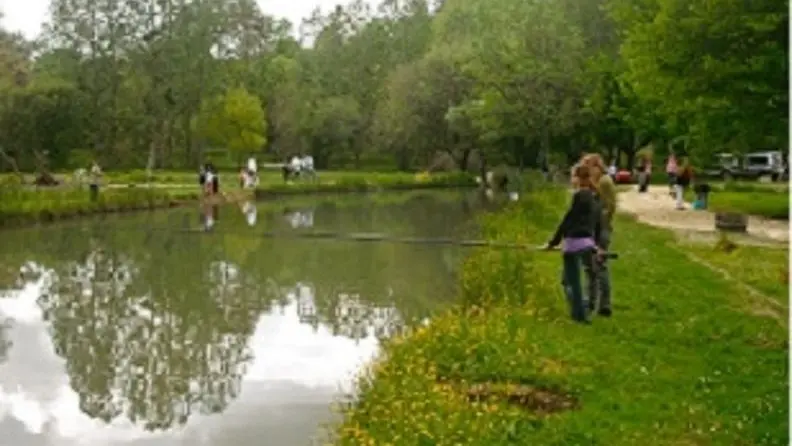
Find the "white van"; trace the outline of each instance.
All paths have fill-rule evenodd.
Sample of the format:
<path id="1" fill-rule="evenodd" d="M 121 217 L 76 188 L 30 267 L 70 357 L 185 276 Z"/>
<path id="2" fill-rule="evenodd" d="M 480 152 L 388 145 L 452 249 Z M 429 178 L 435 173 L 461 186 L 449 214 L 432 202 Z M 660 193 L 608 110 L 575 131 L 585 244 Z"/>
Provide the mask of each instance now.
<path id="1" fill-rule="evenodd" d="M 775 181 L 782 178 L 786 167 L 784 161 L 783 155 L 781 151 L 765 151 L 763 152 L 755 152 L 745 155 L 743 159 L 743 169 L 746 176 L 753 177 L 758 177 L 768 175 Z"/>

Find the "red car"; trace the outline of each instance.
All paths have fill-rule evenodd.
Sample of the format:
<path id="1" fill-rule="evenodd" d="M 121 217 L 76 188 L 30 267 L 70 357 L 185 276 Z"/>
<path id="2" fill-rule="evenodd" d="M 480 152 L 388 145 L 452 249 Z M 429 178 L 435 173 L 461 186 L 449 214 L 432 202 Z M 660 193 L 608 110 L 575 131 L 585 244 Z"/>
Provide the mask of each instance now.
<path id="1" fill-rule="evenodd" d="M 629 170 L 623 169 L 617 172 L 614 178 L 614 182 L 617 184 L 628 184 L 632 183 L 632 174 Z"/>

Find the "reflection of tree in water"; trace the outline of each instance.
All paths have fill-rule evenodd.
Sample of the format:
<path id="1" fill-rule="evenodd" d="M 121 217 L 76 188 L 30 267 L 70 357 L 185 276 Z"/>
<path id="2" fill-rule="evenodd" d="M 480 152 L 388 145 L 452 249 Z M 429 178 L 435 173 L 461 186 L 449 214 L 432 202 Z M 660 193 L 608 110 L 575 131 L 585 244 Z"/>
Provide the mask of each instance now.
<path id="1" fill-rule="evenodd" d="M 91 416 L 108 422 L 121 415 L 142 424 L 149 430 L 166 429 L 176 424 L 184 424 L 192 412 L 213 413 L 222 411 L 239 392 L 244 367 L 250 357 L 246 344 L 258 312 L 240 291 L 245 281 L 235 269 L 203 260 L 189 241 L 182 241 L 176 249 L 163 241 L 154 241 L 147 246 L 163 246 L 162 252 L 126 255 L 92 245 L 81 260 L 66 262 L 51 273 L 48 289 L 38 300 L 51 326 L 56 352 L 66 360 L 71 385 L 79 396 L 81 410 Z"/>

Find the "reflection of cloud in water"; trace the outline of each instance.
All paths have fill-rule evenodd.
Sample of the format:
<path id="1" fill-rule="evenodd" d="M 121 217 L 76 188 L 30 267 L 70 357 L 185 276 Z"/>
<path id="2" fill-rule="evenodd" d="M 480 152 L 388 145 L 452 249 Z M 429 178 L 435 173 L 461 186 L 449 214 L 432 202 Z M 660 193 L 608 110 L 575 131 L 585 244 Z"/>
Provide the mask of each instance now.
<path id="1" fill-rule="evenodd" d="M 314 328 L 299 321 L 297 296 L 292 293 L 282 311 L 260 315 L 248 346 L 255 357 L 242 381 L 243 390 L 239 398 L 231 402 L 226 411 L 217 415 L 192 415 L 184 428 L 161 432 L 148 432 L 121 416 L 107 423 L 91 418 L 80 411 L 78 394 L 70 387 L 65 361 L 56 354 L 37 300 L 45 288 L 48 274 L 43 274 L 34 281 L 0 299 L 0 319 L 10 318 L 13 322 L 6 334 L 14 344 L 8 353 L 7 362 L 0 364 L 0 432 L 4 433 L 1 444 L 44 444 L 57 446 L 118 444 L 151 446 L 180 444 L 223 445 L 236 441 L 240 445 L 259 445 L 264 437 L 269 445 L 298 446 L 308 441 L 309 433 L 331 417 L 328 406 L 339 390 L 349 391 L 352 375 L 376 354 L 378 342 L 373 336 L 355 340 L 342 336 L 333 336 L 332 330 L 323 325 Z"/>
<path id="2" fill-rule="evenodd" d="M 339 293 L 334 306 L 332 320 L 321 320 L 318 315 L 315 299 L 315 290 L 310 286 L 299 282 L 293 291 L 287 293 L 289 302 L 296 301 L 298 314 L 300 321 L 312 325 L 315 329 L 319 329 L 321 323 L 331 327 L 331 334 L 340 335 L 357 340 L 366 340 L 373 337 L 378 338 L 389 337 L 393 335 L 403 327 L 404 323 L 402 316 L 394 306 L 374 306 L 364 301 L 359 294 Z M 389 290 L 388 297 L 392 297 L 392 291 Z"/>

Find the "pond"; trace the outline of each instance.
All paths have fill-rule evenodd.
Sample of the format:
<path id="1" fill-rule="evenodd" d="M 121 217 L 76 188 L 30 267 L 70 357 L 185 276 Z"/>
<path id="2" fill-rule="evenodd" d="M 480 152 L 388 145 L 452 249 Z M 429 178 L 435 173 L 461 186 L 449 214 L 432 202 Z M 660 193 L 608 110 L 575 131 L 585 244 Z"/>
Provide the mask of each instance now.
<path id="1" fill-rule="evenodd" d="M 330 404 L 350 390 L 354 374 L 377 354 L 379 339 L 424 320 L 455 301 L 456 274 L 466 247 L 265 237 L 261 234 L 315 230 L 347 232 L 374 232 L 416 237 L 461 237 L 475 233 L 474 214 L 480 203 L 468 192 L 431 192 L 329 197 L 310 197 L 205 210 L 216 215 L 208 232 L 203 210 L 193 207 L 157 213 L 105 217 L 0 233 L 0 431 L 5 444 L 26 445 L 245 445 L 296 446 L 314 444 L 323 424 L 335 419 Z"/>

